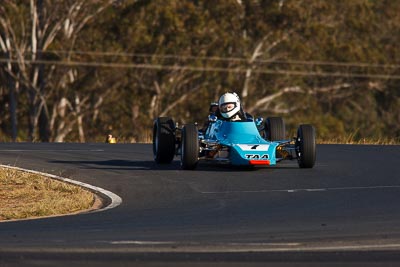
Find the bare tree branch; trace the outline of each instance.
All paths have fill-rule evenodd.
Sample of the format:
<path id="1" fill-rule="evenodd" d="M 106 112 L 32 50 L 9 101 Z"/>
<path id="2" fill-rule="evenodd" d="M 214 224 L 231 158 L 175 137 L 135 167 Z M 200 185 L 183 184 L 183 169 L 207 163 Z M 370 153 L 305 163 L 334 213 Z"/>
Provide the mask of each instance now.
<path id="1" fill-rule="evenodd" d="M 250 113 L 253 113 L 255 110 L 264 105 L 264 106 L 267 105 L 277 98 L 287 93 L 300 93 L 304 92 L 300 87 L 296 86 L 292 87 L 288 87 L 284 88 L 278 92 L 274 94 L 266 96 L 258 100 L 251 108 L 250 108 L 246 110 Z"/>

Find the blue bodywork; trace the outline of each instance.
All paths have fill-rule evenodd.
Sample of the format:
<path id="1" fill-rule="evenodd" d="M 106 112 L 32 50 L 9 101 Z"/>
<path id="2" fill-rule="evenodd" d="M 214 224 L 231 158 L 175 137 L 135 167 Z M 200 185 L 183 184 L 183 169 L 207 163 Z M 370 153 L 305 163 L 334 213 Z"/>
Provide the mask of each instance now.
<path id="1" fill-rule="evenodd" d="M 271 142 L 266 140 L 261 136 L 257 127 L 254 121 L 239 121 L 233 122 L 218 120 L 211 123 L 207 129 L 204 138 L 206 142 L 214 142 L 219 145 L 228 148 L 229 155 L 228 156 L 229 162 L 234 165 L 275 165 L 277 161 L 276 158 L 276 148 L 285 140 Z"/>

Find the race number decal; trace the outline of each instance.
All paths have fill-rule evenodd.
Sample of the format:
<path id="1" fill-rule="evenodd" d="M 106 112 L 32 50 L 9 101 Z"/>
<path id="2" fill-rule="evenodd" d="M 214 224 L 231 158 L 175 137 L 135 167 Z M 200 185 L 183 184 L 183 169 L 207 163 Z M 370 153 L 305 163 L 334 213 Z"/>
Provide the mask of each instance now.
<path id="1" fill-rule="evenodd" d="M 237 146 L 243 151 L 267 151 L 269 149 L 269 145 L 267 144 L 241 144 Z"/>

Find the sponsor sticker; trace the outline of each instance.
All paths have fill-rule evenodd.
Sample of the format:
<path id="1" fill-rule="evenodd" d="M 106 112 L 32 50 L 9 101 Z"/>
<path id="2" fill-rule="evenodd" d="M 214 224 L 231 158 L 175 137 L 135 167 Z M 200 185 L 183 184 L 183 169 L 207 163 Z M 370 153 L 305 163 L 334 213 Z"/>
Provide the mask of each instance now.
<path id="1" fill-rule="evenodd" d="M 269 155 L 267 154 L 261 154 L 263 155 L 257 154 L 245 154 L 245 158 L 249 160 L 265 160 L 269 159 Z"/>

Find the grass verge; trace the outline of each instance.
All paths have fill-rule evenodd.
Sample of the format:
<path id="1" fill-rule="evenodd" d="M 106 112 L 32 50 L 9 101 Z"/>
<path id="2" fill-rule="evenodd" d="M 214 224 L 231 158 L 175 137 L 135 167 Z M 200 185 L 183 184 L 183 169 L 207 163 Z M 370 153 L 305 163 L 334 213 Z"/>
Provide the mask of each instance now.
<path id="1" fill-rule="evenodd" d="M 364 145 L 399 145 L 400 143 L 400 139 L 398 138 L 374 138 L 376 139 L 370 138 L 365 138 L 357 139 L 350 137 L 341 137 L 339 138 L 327 140 L 317 139 L 317 143 L 320 144 L 343 144 Z"/>
<path id="2" fill-rule="evenodd" d="M 66 183 L 36 174 L 0 167 L 0 221 L 41 217 L 69 214 L 89 209 L 93 206 L 96 199 L 94 194 L 78 186 Z"/>

